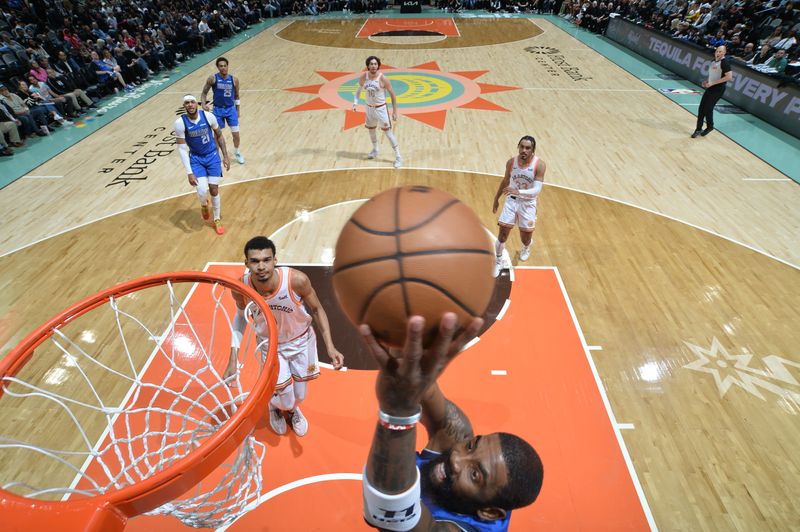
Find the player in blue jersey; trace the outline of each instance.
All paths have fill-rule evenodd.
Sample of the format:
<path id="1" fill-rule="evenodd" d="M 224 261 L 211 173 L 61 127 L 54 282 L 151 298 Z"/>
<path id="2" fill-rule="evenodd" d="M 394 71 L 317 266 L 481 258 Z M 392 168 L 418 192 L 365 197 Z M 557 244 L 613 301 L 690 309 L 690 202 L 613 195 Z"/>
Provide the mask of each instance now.
<path id="1" fill-rule="evenodd" d="M 178 146 L 178 152 L 188 175 L 189 184 L 196 187 L 204 221 L 209 219 L 208 196 L 210 193 L 215 232 L 220 235 L 225 234 L 221 219 L 219 185 L 222 175 L 222 167 L 229 171 L 230 163 L 225 142 L 215 116 L 200 110 L 196 98 L 192 95 L 185 95 L 182 102 L 186 113 L 177 118 L 174 125 Z M 221 161 L 218 149 L 223 153 Z"/>
<path id="2" fill-rule="evenodd" d="M 221 129 L 225 128 L 226 122 L 230 127 L 235 150 L 234 156 L 239 164 L 244 164 L 245 160 L 239 149 L 240 142 L 239 123 L 240 110 L 239 87 L 239 79 L 228 74 L 228 60 L 224 57 L 219 57 L 216 61 L 217 73 L 207 79 L 202 91 L 201 97 L 204 111 L 210 111 L 207 98 L 208 91 L 212 89 L 213 99 L 213 113 Z"/>
<path id="3" fill-rule="evenodd" d="M 376 382 L 379 416 L 362 482 L 364 517 L 369 524 L 383 530 L 441 530 L 475 532 L 507 531 L 513 509 L 531 504 L 538 497 L 543 481 L 543 464 L 533 447 L 519 437 L 506 433 L 475 436 L 469 419 L 457 406 L 444 397 L 436 381 L 446 366 L 480 330 L 483 320 L 476 317 L 458 337 L 455 314 L 447 313 L 442 317 L 437 337 L 428 349 L 422 347 L 424 318 L 415 315 L 408 320 L 406 346 L 402 349 L 384 350 L 372 335 L 367 325 L 361 325 L 360 330 L 370 351 L 380 366 Z M 416 425 L 420 418 L 428 433 L 428 442 L 423 452 L 415 453 Z"/>

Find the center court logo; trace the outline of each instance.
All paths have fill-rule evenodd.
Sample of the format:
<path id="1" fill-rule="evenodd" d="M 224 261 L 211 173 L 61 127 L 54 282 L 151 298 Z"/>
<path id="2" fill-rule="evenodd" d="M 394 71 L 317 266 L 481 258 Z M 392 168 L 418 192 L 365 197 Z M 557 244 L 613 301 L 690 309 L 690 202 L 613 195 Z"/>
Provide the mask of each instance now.
<path id="1" fill-rule="evenodd" d="M 483 94 L 515 90 L 519 87 L 478 83 L 474 80 L 490 71 L 486 70 L 444 72 L 435 61 L 402 69 L 383 64 L 380 70 L 390 82 L 397 97 L 398 111 L 403 116 L 417 120 L 440 130 L 444 129 L 447 111 L 458 108 L 510 112 L 510 110 L 483 98 Z M 358 87 L 358 80 L 364 71 L 348 72 L 316 72 L 328 81 L 324 84 L 289 88 L 284 90 L 316 95 L 315 99 L 289 109 L 283 112 L 297 112 L 330 109 L 339 109 L 345 111 L 345 130 L 364 124 L 364 92 L 356 112 L 352 111 L 353 100 Z"/>

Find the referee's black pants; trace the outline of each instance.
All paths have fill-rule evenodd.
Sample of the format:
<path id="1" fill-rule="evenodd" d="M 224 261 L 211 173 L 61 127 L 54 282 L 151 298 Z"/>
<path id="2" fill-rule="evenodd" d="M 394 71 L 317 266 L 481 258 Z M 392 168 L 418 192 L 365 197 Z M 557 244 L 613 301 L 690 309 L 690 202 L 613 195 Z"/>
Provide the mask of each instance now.
<path id="1" fill-rule="evenodd" d="M 725 84 L 718 84 L 706 89 L 701 100 L 698 111 L 696 131 L 702 130 L 704 119 L 708 128 L 714 128 L 713 111 L 716 104 L 723 95 L 725 91 Z"/>

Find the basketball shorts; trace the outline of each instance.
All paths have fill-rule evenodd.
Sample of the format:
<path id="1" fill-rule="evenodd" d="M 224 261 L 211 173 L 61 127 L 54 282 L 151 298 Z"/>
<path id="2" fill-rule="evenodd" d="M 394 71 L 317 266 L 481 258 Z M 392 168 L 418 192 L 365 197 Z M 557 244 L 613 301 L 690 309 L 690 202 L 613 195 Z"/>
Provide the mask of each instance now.
<path id="1" fill-rule="evenodd" d="M 219 107 L 213 106 L 213 113 L 217 120 L 220 129 L 224 129 L 226 127 L 226 123 L 230 126 L 232 131 L 237 132 L 239 124 L 238 113 L 235 106 L 225 107 Z"/>
<path id="2" fill-rule="evenodd" d="M 279 343 L 278 348 L 279 373 L 275 390 L 277 391 L 285 388 L 294 381 L 308 381 L 318 378 L 320 374 L 316 335 L 313 327 L 309 326 L 306 331 L 296 338 L 287 342 Z M 266 346 L 261 347 L 266 351 Z"/>
<path id="3" fill-rule="evenodd" d="M 190 153 L 190 164 L 192 169 L 192 173 L 197 177 L 209 177 L 209 184 L 219 184 L 219 179 L 215 180 L 210 178 L 218 178 L 222 176 L 222 166 L 219 154 L 216 150 L 214 152 L 204 155 Z"/>
<path id="4" fill-rule="evenodd" d="M 372 128 L 379 127 L 385 130 L 391 128 L 391 122 L 389 118 L 387 104 L 380 107 L 366 107 L 366 127 L 371 129 Z"/>
<path id="5" fill-rule="evenodd" d="M 507 196 L 500 216 L 498 222 L 499 226 L 509 227 L 518 226 L 521 231 L 530 232 L 534 231 L 537 213 L 537 205 L 535 201 L 525 201 L 511 195 Z"/>

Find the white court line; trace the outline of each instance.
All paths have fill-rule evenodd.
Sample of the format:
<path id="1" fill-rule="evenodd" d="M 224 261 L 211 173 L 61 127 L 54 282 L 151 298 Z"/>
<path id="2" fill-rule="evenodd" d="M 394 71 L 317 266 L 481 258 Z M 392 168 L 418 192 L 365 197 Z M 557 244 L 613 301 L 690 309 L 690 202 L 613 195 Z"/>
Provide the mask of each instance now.
<path id="1" fill-rule="evenodd" d="M 565 185 L 554 183 L 548 183 L 545 185 L 572 191 L 624 205 L 677 222 L 715 236 L 765 256 L 795 269 L 800 269 L 798 265 L 776 256 L 770 253 L 707 228 L 678 218 L 674 216 L 623 200 Z M 39 239 L 33 242 L 25 244 L 6 252 L 0 253 L 0 258 L 27 248 L 44 241 L 117 215 L 122 214 L 151 205 L 180 197 L 196 195 L 195 191 L 187 191 L 147 202 L 140 205 L 134 206 L 96 218 Z M 243 179 L 228 183 L 221 183 L 221 188 L 256 181 L 314 173 L 338 172 L 348 170 L 357 171 L 382 169 L 393 170 L 391 166 L 375 166 L 332 168 L 315 169 L 289 172 Z M 452 173 L 460 173 L 503 178 L 503 174 L 494 174 L 490 172 L 465 169 L 422 167 L 408 166 L 406 170 L 436 171 Z"/>
<path id="2" fill-rule="evenodd" d="M 465 345 L 462 349 L 461 352 L 465 351 L 476 344 L 480 341 L 480 337 L 476 337 Z"/>
<path id="3" fill-rule="evenodd" d="M 510 299 L 506 299 L 503 306 L 499 312 L 496 317 L 496 321 L 500 321 L 504 316 L 510 305 Z"/>
<path id="4" fill-rule="evenodd" d="M 631 430 L 635 429 L 635 428 L 634 424 L 630 423 L 617 423 L 617 428 L 621 430 Z"/>
<path id="5" fill-rule="evenodd" d="M 742 181 L 761 182 L 777 182 L 796 183 L 792 180 L 787 178 L 743 178 Z"/>
<path id="6" fill-rule="evenodd" d="M 305 478 L 282 485 L 260 496 L 254 501 L 248 504 L 243 510 L 242 514 L 239 518 L 247 514 L 263 503 L 279 495 L 296 488 L 320 482 L 342 480 L 347 480 L 362 481 L 362 474 L 358 473 L 333 473 L 331 474 L 326 474 Z M 234 520 L 216 529 L 217 532 L 224 532 L 237 521 Z"/>
<path id="7" fill-rule="evenodd" d="M 610 421 L 617 439 L 619 447 L 624 459 L 647 520 L 652 531 L 658 531 L 654 518 L 639 480 L 629 453 L 620 431 L 620 424 L 617 422 L 598 372 L 595 365 L 590 352 L 570 299 L 557 267 L 552 268 L 555 274 L 571 316 L 575 327 L 584 348 L 585 354 Z"/>
<path id="8" fill-rule="evenodd" d="M 602 346 L 587 346 L 587 349 L 590 351 L 599 351 L 603 350 Z"/>
<path id="9" fill-rule="evenodd" d="M 59 179 L 65 177 L 62 175 L 54 176 L 42 175 L 25 175 L 21 177 L 23 178 L 21 179 Z"/>
<path id="10" fill-rule="evenodd" d="M 505 370 L 491 370 L 491 375 L 496 376 L 505 376 L 507 375 L 507 371 Z"/>
<path id="11" fill-rule="evenodd" d="M 359 37 L 359 35 L 365 26 L 366 24 L 370 19 L 370 18 L 368 15 L 367 17 L 362 25 L 359 29 L 354 36 L 354 38 L 362 38 L 364 37 Z"/>

